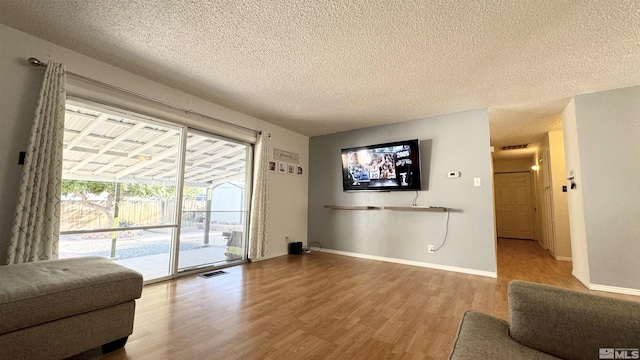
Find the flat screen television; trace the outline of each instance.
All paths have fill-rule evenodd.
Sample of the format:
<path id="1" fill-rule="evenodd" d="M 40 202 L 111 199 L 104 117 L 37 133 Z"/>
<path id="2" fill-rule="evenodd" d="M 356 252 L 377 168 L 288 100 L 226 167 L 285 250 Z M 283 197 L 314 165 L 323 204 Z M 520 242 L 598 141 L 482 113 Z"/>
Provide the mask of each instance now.
<path id="1" fill-rule="evenodd" d="M 421 190 L 419 140 L 407 140 L 396 142 L 342 149 L 341 153 L 342 159 L 343 191 L 374 191 Z"/>

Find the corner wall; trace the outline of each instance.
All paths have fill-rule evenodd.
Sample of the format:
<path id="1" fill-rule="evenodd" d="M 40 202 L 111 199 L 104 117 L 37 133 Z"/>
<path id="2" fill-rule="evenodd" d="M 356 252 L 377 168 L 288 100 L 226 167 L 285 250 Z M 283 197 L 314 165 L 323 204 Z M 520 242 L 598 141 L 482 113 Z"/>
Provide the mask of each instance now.
<path id="1" fill-rule="evenodd" d="M 574 189 L 569 189 L 567 195 L 571 240 L 572 261 L 573 269 L 571 274 L 589 288 L 590 278 L 587 237 L 585 228 L 584 207 L 583 203 L 582 174 L 580 163 L 580 154 L 578 144 L 578 138 L 575 99 L 572 99 L 562 113 L 563 131 L 563 135 L 565 151 L 565 164 L 567 176 L 569 178 L 570 169 L 573 169 L 574 182 L 581 184 Z M 570 181 L 566 184 L 570 187 Z"/>
<path id="2" fill-rule="evenodd" d="M 308 166 L 308 137 L 229 109 L 157 83 L 134 74 L 0 24 L 0 43 L 2 47 L 0 54 L 0 122 L 2 128 L 0 135 L 0 187 L 0 262 L 4 264 L 22 167 L 17 164 L 19 151 L 24 151 L 27 147 L 30 130 L 44 73 L 43 69 L 26 65 L 26 58 L 33 56 L 45 62 L 52 60 L 64 63 L 69 71 L 151 97 L 232 123 L 256 130 L 263 130 L 272 134 L 269 143 L 269 159 L 273 158 L 273 147 L 299 154 L 302 167 L 306 170 Z M 268 245 L 267 257 L 287 254 L 285 235 L 305 242 L 307 231 L 307 210 L 308 176 L 299 177 L 270 173 L 270 177 Z M 211 126 L 202 119 L 191 119 L 191 123 L 198 124 L 205 130 Z"/>
<path id="3" fill-rule="evenodd" d="M 568 206 L 567 193 L 562 191 L 562 187 L 567 185 L 565 169 L 565 155 L 563 135 L 562 130 L 547 132 L 547 140 L 550 153 L 551 167 L 550 165 L 551 184 L 551 188 L 553 204 L 553 220 L 554 224 L 553 228 L 555 240 L 555 253 L 554 257 L 558 260 L 563 260 L 570 261 L 572 256 L 571 249 L 571 241 L 568 211 Z"/>
<path id="4" fill-rule="evenodd" d="M 576 177 L 577 188 L 582 190 L 584 222 L 590 275 L 591 287 L 613 287 L 636 290 L 640 295 L 640 267 L 638 263 L 640 254 L 640 86 L 583 95 L 575 97 L 575 130 L 579 155 L 568 156 L 567 167 L 571 168 L 576 165 L 575 161 L 579 159 L 579 171 Z"/>
<path id="5" fill-rule="evenodd" d="M 488 115 L 486 109 L 465 112 L 310 138 L 309 223 L 307 240 L 320 242 L 324 248 L 373 257 L 378 257 L 458 271 L 495 276 L 496 268 L 492 166 L 490 152 Z M 375 210 L 328 210 L 323 205 L 411 206 L 416 192 L 342 192 L 341 149 L 416 138 L 421 140 L 421 155 L 424 190 L 419 192 L 418 205 L 442 206 L 454 209 L 450 214 L 448 240 L 440 250 L 432 254 L 427 252 L 427 244 L 437 245 L 446 213 L 431 212 Z M 461 178 L 447 178 L 448 171 L 460 171 Z M 481 187 L 474 187 L 474 177 L 481 178 Z"/>

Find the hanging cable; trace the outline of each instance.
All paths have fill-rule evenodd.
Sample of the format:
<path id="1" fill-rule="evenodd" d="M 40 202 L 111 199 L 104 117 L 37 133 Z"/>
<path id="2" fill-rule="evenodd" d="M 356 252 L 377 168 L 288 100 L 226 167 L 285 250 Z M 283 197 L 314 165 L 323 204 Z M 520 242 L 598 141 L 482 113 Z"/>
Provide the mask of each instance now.
<path id="1" fill-rule="evenodd" d="M 417 200 L 419 196 L 418 190 L 417 192 L 416 190 L 416 195 L 412 202 L 412 206 L 417 206 Z"/>
<path id="2" fill-rule="evenodd" d="M 449 209 L 445 207 L 446 211 L 446 215 L 441 230 L 438 240 L 439 240 L 439 245 L 435 247 L 434 248 L 433 250 L 434 252 L 438 250 L 443 247 L 447 239 L 448 234 L 449 214 Z"/>
<path id="3" fill-rule="evenodd" d="M 307 247 L 303 248 L 303 253 L 308 254 L 314 254 L 321 251 L 322 248 L 320 243 L 318 242 L 310 242 Z M 312 248 L 313 244 L 316 244 L 317 250 L 313 250 Z"/>

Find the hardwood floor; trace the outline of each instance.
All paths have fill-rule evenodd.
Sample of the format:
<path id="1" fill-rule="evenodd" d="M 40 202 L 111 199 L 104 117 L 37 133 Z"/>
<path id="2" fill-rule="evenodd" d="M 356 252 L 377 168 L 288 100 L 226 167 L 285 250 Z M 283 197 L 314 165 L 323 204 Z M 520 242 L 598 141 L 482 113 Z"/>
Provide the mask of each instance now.
<path id="1" fill-rule="evenodd" d="M 99 357 L 105 359 L 403 359 L 443 359 L 448 356 L 462 314 L 470 308 L 508 319 L 506 285 L 510 279 L 522 279 L 590 292 L 571 275 L 571 263 L 556 261 L 533 241 L 499 239 L 498 247 L 498 279 L 321 253 L 314 255 L 286 256 L 227 269 L 228 274 L 206 279 L 194 276 L 146 286 L 138 303 L 134 331 L 124 349 Z M 638 297 L 604 294 L 638 301 Z"/>

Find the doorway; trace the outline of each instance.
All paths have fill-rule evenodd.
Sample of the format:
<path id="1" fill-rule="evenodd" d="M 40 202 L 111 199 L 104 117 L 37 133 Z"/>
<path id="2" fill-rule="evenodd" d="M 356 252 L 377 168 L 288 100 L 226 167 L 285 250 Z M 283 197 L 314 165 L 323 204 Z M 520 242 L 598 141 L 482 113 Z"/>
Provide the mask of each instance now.
<path id="1" fill-rule="evenodd" d="M 246 252 L 246 242 L 242 240 L 247 232 L 248 204 L 245 188 L 247 173 L 247 163 L 251 158 L 251 146 L 195 130 L 189 129 L 187 138 L 180 236 L 181 245 L 179 254 L 178 271 L 182 272 L 245 259 Z"/>

